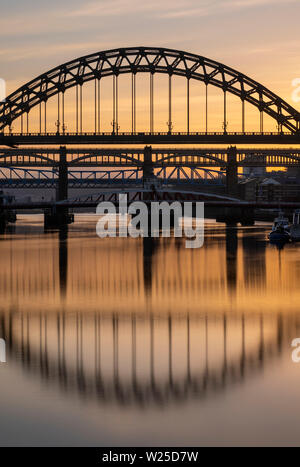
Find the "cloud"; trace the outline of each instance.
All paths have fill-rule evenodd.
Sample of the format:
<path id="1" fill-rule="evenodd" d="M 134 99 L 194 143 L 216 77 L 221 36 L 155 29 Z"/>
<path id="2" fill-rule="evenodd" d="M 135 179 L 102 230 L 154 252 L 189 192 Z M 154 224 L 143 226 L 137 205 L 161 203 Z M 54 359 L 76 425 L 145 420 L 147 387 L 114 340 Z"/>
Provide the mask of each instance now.
<path id="1" fill-rule="evenodd" d="M 259 7 L 260 6 L 271 6 L 275 4 L 283 4 L 282 0 L 230 0 L 227 2 L 229 6 L 239 8 Z M 297 0 L 285 0 L 284 4 L 291 3 L 295 3 L 299 1 Z"/>
<path id="2" fill-rule="evenodd" d="M 68 13 L 67 16 L 74 17 L 89 17 L 96 16 L 101 17 L 130 15 L 143 12 L 155 17 L 167 18 L 192 17 L 196 16 L 199 17 L 208 16 L 223 13 L 227 11 L 233 11 L 248 8 L 252 8 L 264 6 L 282 5 L 282 0 L 190 0 L 180 1 L 168 0 L 153 0 L 150 2 L 142 2 L 139 0 L 101 0 L 96 2 L 94 1 L 86 3 L 85 5 Z M 298 0 L 285 0 L 285 4 L 290 3 L 290 4 L 298 2 Z"/>
<path id="3" fill-rule="evenodd" d="M 125 14 L 128 14 L 144 12 L 154 15 L 160 10 L 167 11 L 171 8 L 174 8 L 174 1 L 170 0 L 165 0 L 162 2 L 158 0 L 153 0 L 147 3 L 136 0 L 101 0 L 96 2 L 95 1 L 86 3 L 86 4 L 78 9 L 75 9 L 68 14 L 68 16 L 75 17 L 98 16 L 121 16 Z M 183 8 L 187 4 L 194 4 L 194 0 L 187 0 L 186 2 L 180 1 L 179 4 L 179 8 Z"/>
<path id="4" fill-rule="evenodd" d="M 87 54 L 94 50 L 97 51 L 99 48 L 99 42 L 83 42 L 75 43 L 71 43 L 53 44 L 45 45 L 41 44 L 37 44 L 32 47 L 23 46 L 25 47 L 14 47 L 1 50 L 0 53 L 1 60 L 5 60 L 7 62 L 13 62 L 30 58 L 41 57 L 44 53 L 48 57 L 57 56 L 71 52 L 73 57 L 75 50 L 75 56 L 78 51 L 78 53 L 82 52 L 83 54 Z M 107 43 L 101 42 L 101 49 L 111 48 L 111 42 Z"/>

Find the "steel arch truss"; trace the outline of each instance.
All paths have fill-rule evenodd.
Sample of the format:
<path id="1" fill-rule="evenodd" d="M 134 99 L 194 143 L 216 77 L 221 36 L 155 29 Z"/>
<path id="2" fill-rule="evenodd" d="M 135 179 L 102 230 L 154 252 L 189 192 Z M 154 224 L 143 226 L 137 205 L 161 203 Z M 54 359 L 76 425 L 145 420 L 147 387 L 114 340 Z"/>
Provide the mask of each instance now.
<path id="1" fill-rule="evenodd" d="M 69 188 L 91 188 L 105 185 L 111 185 L 142 184 L 141 170 L 137 169 L 113 170 L 89 170 L 68 170 L 68 184 Z M 32 169 L 16 167 L 0 167 L 0 186 L 7 188 L 55 188 L 58 181 L 59 172 L 57 168 L 53 167 L 52 170 L 42 169 Z"/>
<path id="2" fill-rule="evenodd" d="M 73 185 L 79 186 L 83 184 L 87 185 L 91 185 L 96 182 L 119 183 L 125 184 L 129 182 L 142 183 L 142 168 L 138 169 L 99 170 L 68 170 L 69 185 L 73 188 Z M 23 183 L 25 185 L 32 185 L 30 184 L 53 186 L 58 180 L 58 169 L 54 166 L 52 170 L 42 169 L 36 169 L 17 167 L 0 167 L 0 184 L 16 185 L 18 186 Z M 164 167 L 155 170 L 155 176 L 166 183 L 176 181 L 179 183 L 183 181 L 194 182 L 206 182 L 213 181 L 219 183 L 223 182 L 224 172 L 212 169 L 179 167 L 169 168 Z"/>
<path id="3" fill-rule="evenodd" d="M 221 63 L 198 55 L 172 49 L 144 47 L 134 47 L 132 48 L 122 48 L 100 52 L 79 58 L 61 65 L 41 75 L 23 86 L 7 97 L 6 101 L 0 104 L 0 130 L 2 130 L 20 116 L 25 113 L 29 113 L 32 108 L 59 93 L 63 93 L 68 89 L 78 85 L 82 86 L 86 82 L 112 75 L 116 76 L 126 73 L 136 74 L 141 72 L 156 73 L 165 73 L 170 76 L 175 75 L 204 82 L 207 85 L 212 85 L 239 97 L 244 102 L 248 102 L 274 119 L 280 127 L 284 127 L 292 133 L 300 132 L 300 113 L 286 102 L 261 84 L 241 73 Z"/>
<path id="4" fill-rule="evenodd" d="M 199 167 L 195 168 L 191 167 L 186 167 L 175 167 L 168 171 L 167 167 L 160 168 L 155 174 L 157 177 L 162 179 L 165 183 L 172 182 L 182 183 L 187 182 L 190 184 L 196 184 L 203 183 L 205 184 L 212 183 L 220 185 L 224 184 L 225 174 L 223 171 L 220 171 L 211 169 L 207 169 Z M 189 169 L 189 171 L 186 170 Z"/>

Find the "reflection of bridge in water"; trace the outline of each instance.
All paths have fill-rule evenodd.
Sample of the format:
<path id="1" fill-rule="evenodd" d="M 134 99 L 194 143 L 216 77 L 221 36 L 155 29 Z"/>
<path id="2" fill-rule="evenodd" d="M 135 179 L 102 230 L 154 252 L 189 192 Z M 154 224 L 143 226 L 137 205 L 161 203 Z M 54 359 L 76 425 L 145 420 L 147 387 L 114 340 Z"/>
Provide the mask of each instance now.
<path id="1" fill-rule="evenodd" d="M 53 383 L 68 394 L 76 393 L 85 398 L 95 399 L 103 403 L 114 403 L 146 407 L 151 404 L 166 405 L 172 402 L 186 401 L 192 398 L 199 399 L 212 394 L 217 394 L 232 386 L 243 382 L 263 370 L 267 364 L 280 357 L 290 325 L 281 315 L 266 318 L 262 315 L 242 316 L 219 315 L 153 316 L 86 314 L 42 314 L 24 315 L 13 311 L 8 315 L 1 315 L 1 335 L 7 340 L 8 359 L 17 361 L 25 371 L 39 376 L 44 383 Z"/>
<path id="2" fill-rule="evenodd" d="M 45 237 L 42 249 L 36 253 L 39 259 L 37 269 L 29 269 L 35 253 L 29 249 L 30 255 L 13 263 L 13 250 L 10 254 L 11 267 L 4 255 L 1 284 L 6 284 L 0 291 L 2 302 L 0 318 L 0 336 L 7 341 L 7 360 L 20 364 L 26 373 L 34 374 L 47 384 L 54 384 L 67 394 L 74 394 L 106 404 L 110 403 L 143 407 L 183 402 L 220 393 L 262 372 L 287 350 L 298 326 L 293 308 L 289 314 L 283 309 L 265 305 L 272 297 L 276 302 L 276 291 L 282 295 L 286 292 L 286 284 L 280 289 L 280 283 L 268 284 L 268 270 L 275 267 L 268 257 L 265 242 L 251 238 L 251 228 L 240 237 L 237 230 L 227 228 L 224 233 L 226 238 L 221 250 L 215 251 L 221 229 L 216 229 L 215 236 L 208 236 L 205 249 L 191 253 L 184 249 L 184 257 L 180 256 L 182 246 L 179 239 L 143 239 L 140 261 L 128 263 L 133 251 L 120 248 L 120 239 L 113 239 L 115 243 L 103 242 L 105 250 L 92 247 L 93 264 L 88 246 L 79 248 L 76 240 L 62 231 L 58 239 L 50 237 L 55 246 L 55 251 L 50 250 L 51 264 L 40 268 L 45 259 Z M 217 267 L 212 277 L 206 267 L 202 270 L 203 255 L 208 254 Z M 264 313 L 260 313 L 255 297 L 261 293 L 264 303 Z M 168 241 L 172 247 L 172 258 L 176 257 L 175 263 L 169 264 Z M 56 277 L 56 268 L 59 272 L 58 282 L 51 282 L 51 276 Z M 124 268 L 122 255 L 127 266 L 122 278 L 119 270 Z M 112 245 L 120 253 L 116 261 Z M 104 267 L 99 274 L 100 257 Z M 293 275 L 293 266 L 289 263 L 289 273 Z M 22 264 L 23 259 L 27 265 L 25 274 Z M 85 269 L 85 259 L 89 265 L 89 273 Z M 250 298 L 254 308 L 249 312 Z M 240 246 L 243 252 L 242 259 L 238 252 Z M 10 275 L 10 269 L 15 271 L 15 276 Z M 240 298 L 244 289 L 246 296 Z M 161 241 L 166 242 L 161 249 Z M 81 259 L 76 264 L 75 257 Z"/>
<path id="3" fill-rule="evenodd" d="M 274 255 L 273 249 L 267 244 L 264 230 L 247 228 L 243 229 L 217 227 L 215 223 L 206 226 L 205 248 L 187 251 L 184 238 L 107 239 L 103 241 L 90 239 L 89 227 L 93 236 L 97 218 L 87 216 L 83 231 L 77 228 L 75 236 L 72 232 L 49 233 L 42 242 L 36 234 L 30 239 L 19 234 L 16 241 L 11 241 L 8 236 L 5 242 L 0 243 L 2 266 L 0 273 L 0 296 L 3 310 L 7 312 L 16 305 L 22 304 L 22 312 L 38 312 L 41 308 L 56 313 L 64 306 L 66 310 L 76 313 L 82 309 L 98 312 L 100 308 L 112 314 L 121 311 L 139 314 L 142 310 L 167 314 L 170 309 L 178 314 L 183 310 L 188 313 L 213 312 L 220 309 L 224 312 L 235 310 L 240 313 L 248 310 L 257 311 L 263 303 L 265 312 L 273 312 L 274 307 L 279 313 L 285 311 L 287 307 L 292 312 L 297 312 L 296 299 L 291 301 L 291 291 L 299 298 L 297 282 L 297 259 L 289 248 L 282 266 L 283 272 L 280 277 L 280 253 Z M 280 308 L 283 298 L 286 307 Z"/>

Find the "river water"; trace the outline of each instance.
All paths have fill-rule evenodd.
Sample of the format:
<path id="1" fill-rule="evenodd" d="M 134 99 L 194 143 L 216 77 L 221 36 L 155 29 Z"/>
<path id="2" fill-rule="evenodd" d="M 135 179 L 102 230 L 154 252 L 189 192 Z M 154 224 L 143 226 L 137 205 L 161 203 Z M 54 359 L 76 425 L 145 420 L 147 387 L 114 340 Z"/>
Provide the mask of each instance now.
<path id="1" fill-rule="evenodd" d="M 267 236 L 270 226 L 261 223 L 251 227 L 230 227 L 207 220 L 205 224 L 205 243 L 201 249 L 185 249 L 185 239 L 164 238 L 150 239 L 113 238 L 99 239 L 95 231 L 97 218 L 92 215 L 78 215 L 68 232 L 43 232 L 42 216 L 19 216 L 16 226 L 0 237 L 0 336 L 6 343 L 6 363 L 0 363 L 0 445 L 162 446 L 243 445 L 298 445 L 300 437 L 300 409 L 299 398 L 300 364 L 292 360 L 292 340 L 300 336 L 300 244 L 288 244 L 282 250 L 268 243 Z"/>

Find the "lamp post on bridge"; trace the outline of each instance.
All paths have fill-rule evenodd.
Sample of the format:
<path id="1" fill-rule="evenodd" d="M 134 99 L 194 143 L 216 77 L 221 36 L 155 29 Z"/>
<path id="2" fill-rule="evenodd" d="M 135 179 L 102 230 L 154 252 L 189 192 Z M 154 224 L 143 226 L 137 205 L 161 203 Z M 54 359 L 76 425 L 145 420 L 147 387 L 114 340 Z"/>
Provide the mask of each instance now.
<path id="1" fill-rule="evenodd" d="M 112 133 L 113 135 L 117 134 L 117 136 L 120 128 L 120 127 L 114 119 L 111 123 L 111 125 L 113 129 Z"/>
<path id="2" fill-rule="evenodd" d="M 57 135 L 61 134 L 60 133 L 60 122 L 58 119 L 55 124 L 55 125 L 57 128 Z"/>
<path id="3" fill-rule="evenodd" d="M 173 123 L 171 122 L 173 121 L 170 121 L 166 122 L 166 124 L 168 128 L 168 134 L 171 134 L 174 127 Z"/>

